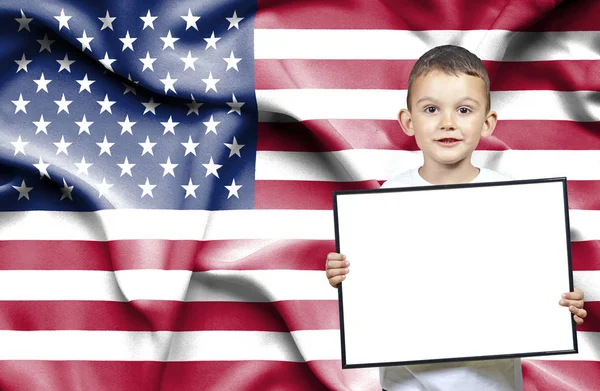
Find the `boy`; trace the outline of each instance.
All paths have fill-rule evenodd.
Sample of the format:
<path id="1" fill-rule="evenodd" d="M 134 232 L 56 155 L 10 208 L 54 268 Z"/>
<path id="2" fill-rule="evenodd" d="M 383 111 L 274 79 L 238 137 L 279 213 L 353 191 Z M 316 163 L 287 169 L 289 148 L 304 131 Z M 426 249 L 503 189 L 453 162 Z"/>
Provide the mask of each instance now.
<path id="1" fill-rule="evenodd" d="M 498 115 L 490 109 L 490 83 L 485 67 L 479 58 L 465 49 L 457 46 L 447 45 L 434 48 L 423 55 L 414 65 L 409 78 L 407 108 L 399 112 L 398 119 L 402 130 L 409 136 L 414 136 L 424 158 L 423 166 L 391 178 L 383 184 L 383 188 L 509 180 L 502 175 L 489 169 L 473 167 L 471 157 L 481 137 L 488 137 L 494 130 Z M 521 368 L 520 359 L 495 360 L 473 361 L 380 368 L 380 378 L 383 389 L 389 391 L 412 390 L 522 390 Z M 350 264 L 343 254 L 331 253 L 327 257 L 326 274 L 330 284 L 335 287 L 346 278 Z M 583 292 L 575 288 L 575 292 L 565 293 L 558 304 L 568 306 L 577 324 L 582 324 L 587 314 L 583 307 Z"/>

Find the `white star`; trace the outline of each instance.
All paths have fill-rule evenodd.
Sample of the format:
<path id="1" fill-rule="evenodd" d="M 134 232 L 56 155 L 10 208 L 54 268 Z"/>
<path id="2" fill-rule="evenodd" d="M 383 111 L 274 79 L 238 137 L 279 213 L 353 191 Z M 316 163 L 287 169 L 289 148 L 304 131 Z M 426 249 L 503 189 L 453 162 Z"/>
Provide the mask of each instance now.
<path id="1" fill-rule="evenodd" d="M 133 177 L 131 170 L 136 164 L 132 164 L 128 162 L 128 157 L 126 156 L 123 164 L 117 164 L 121 169 L 121 173 L 120 175 L 121 177 L 126 174 L 127 174 L 131 177 Z"/>
<path id="2" fill-rule="evenodd" d="M 110 148 L 115 144 L 113 143 L 109 143 L 107 139 L 106 134 L 102 143 L 95 143 L 100 147 L 100 151 L 99 156 L 100 156 L 104 153 L 109 154 L 107 155 L 112 156 L 111 153 Z"/>
<path id="3" fill-rule="evenodd" d="M 74 59 L 73 61 L 69 60 L 68 55 L 69 54 L 65 54 L 65 56 L 63 60 L 56 60 L 60 65 L 59 71 L 57 72 L 61 72 L 62 70 L 66 70 L 70 73 L 71 72 L 70 67 L 71 64 L 75 63 Z"/>
<path id="4" fill-rule="evenodd" d="M 172 120 L 172 116 L 170 116 L 167 122 L 161 122 L 161 123 L 164 127 L 164 131 L 163 135 L 164 135 L 169 132 L 173 134 L 175 134 L 175 130 L 173 129 L 180 123 L 178 122 L 173 122 Z"/>
<path id="5" fill-rule="evenodd" d="M 174 49 L 174 43 L 180 38 L 176 38 L 172 37 L 171 32 L 169 29 L 167 36 L 165 37 L 160 37 L 160 39 L 164 41 L 163 50 L 164 50 L 168 47 Z"/>
<path id="6" fill-rule="evenodd" d="M 16 72 L 17 73 L 22 70 L 23 70 L 26 72 L 28 72 L 28 67 L 27 69 L 28 64 L 32 62 L 32 60 L 27 60 L 24 53 L 23 52 L 22 57 L 20 60 L 14 60 L 16 64 L 17 62 L 18 68 Z"/>
<path id="7" fill-rule="evenodd" d="M 137 143 L 143 148 L 142 155 L 140 156 L 144 156 L 147 152 L 148 153 L 153 156 L 153 152 L 152 148 L 158 143 L 154 143 L 150 142 L 149 137 L 148 135 L 144 143 Z"/>
<path id="8" fill-rule="evenodd" d="M 84 78 L 80 80 L 75 80 L 80 84 L 80 88 L 79 93 L 80 93 L 85 90 L 86 90 L 91 93 L 91 91 L 90 86 L 96 81 L 94 80 L 89 80 L 87 74 L 87 72 L 84 76 Z"/>
<path id="9" fill-rule="evenodd" d="M 89 127 L 95 122 L 88 122 L 84 113 L 82 120 L 78 122 L 74 122 L 79 126 L 79 131 L 78 135 L 84 132 L 85 132 L 90 135 L 90 131 Z"/>
<path id="10" fill-rule="evenodd" d="M 186 185 L 181 185 L 186 191 L 185 197 L 183 198 L 186 198 L 191 195 L 192 196 L 195 198 L 197 198 L 195 192 L 199 185 L 194 185 L 191 178 L 190 177 L 188 184 Z"/>
<path id="11" fill-rule="evenodd" d="M 122 83 L 125 86 L 125 90 L 123 94 L 124 95 L 130 92 L 134 94 L 135 95 L 137 95 L 135 86 L 133 86 L 136 85 L 140 82 L 132 80 L 131 76 L 132 75 L 128 74 L 128 80 L 131 82 L 131 83 Z M 132 84 L 130 84 L 133 83 L 133 85 Z"/>
<path id="12" fill-rule="evenodd" d="M 57 150 L 56 155 L 57 155 L 62 152 L 66 155 L 68 155 L 68 151 L 67 148 L 73 143 L 69 142 L 66 142 L 64 139 L 64 134 L 61 138 L 60 142 L 57 142 L 53 143 L 57 148 Z"/>
<path id="13" fill-rule="evenodd" d="M 142 193 L 141 198 L 142 198 L 146 195 L 148 195 L 153 198 L 152 190 L 157 186 L 149 183 L 149 180 L 147 176 L 145 183 L 143 184 L 137 185 L 142 189 Z"/>
<path id="14" fill-rule="evenodd" d="M 39 79 L 35 80 L 36 79 L 33 80 L 37 85 L 38 86 L 36 92 L 36 93 L 40 91 L 41 90 L 48 92 L 47 85 L 53 80 L 46 80 L 44 76 L 44 75 L 43 71 Z"/>
<path id="15" fill-rule="evenodd" d="M 40 156 L 39 161 L 37 164 L 32 164 L 39 170 L 40 176 L 40 178 L 43 178 L 45 176 L 51 179 L 51 178 L 47 170 L 50 165 L 50 164 L 44 162 Z"/>
<path id="16" fill-rule="evenodd" d="M 141 58 L 139 59 L 143 64 L 144 65 L 142 71 L 142 72 L 148 68 L 152 71 L 154 71 L 153 66 L 154 61 L 156 61 L 156 58 L 152 58 L 149 56 L 149 52 L 147 52 L 147 54 L 145 58 Z"/>
<path id="17" fill-rule="evenodd" d="M 227 67 L 226 71 L 233 68 L 234 69 L 239 72 L 239 70 L 237 64 L 243 59 L 241 58 L 235 58 L 233 51 L 231 51 L 230 56 L 229 58 L 223 58 L 223 60 L 227 62 Z"/>
<path id="18" fill-rule="evenodd" d="M 179 165 L 177 164 L 172 164 L 170 160 L 170 157 L 168 157 L 166 163 L 160 165 L 164 170 L 163 177 L 167 175 L 167 174 L 171 174 L 174 178 L 175 177 L 174 168 L 175 168 Z"/>
<path id="19" fill-rule="evenodd" d="M 84 29 L 82 37 L 76 39 L 81 43 L 81 50 L 84 51 L 87 49 L 88 50 L 91 52 L 92 50 L 90 45 L 91 41 L 95 38 L 91 37 L 87 37 L 86 32 Z"/>
<path id="20" fill-rule="evenodd" d="M 235 180 L 234 178 L 232 181 L 232 184 L 229 186 L 224 186 L 229 192 L 227 199 L 228 199 L 232 196 L 234 196 L 239 199 L 238 190 L 243 186 L 241 185 L 236 185 Z"/>
<path id="21" fill-rule="evenodd" d="M 54 17 L 59 23 L 59 31 L 63 28 L 61 27 L 66 27 L 69 31 L 70 29 L 68 23 L 68 22 L 71 17 L 72 16 L 66 16 L 64 13 L 64 9 L 61 9 L 61 11 L 60 16 L 54 16 Z"/>
<path id="22" fill-rule="evenodd" d="M 66 111 L 64 112 L 69 113 L 69 111 L 68 107 L 72 102 L 73 101 L 68 101 L 65 99 L 64 92 L 60 101 L 54 101 L 58 106 L 57 114 L 61 112 L 62 111 Z"/>
<path id="23" fill-rule="evenodd" d="M 205 177 L 206 177 L 211 174 L 219 178 L 219 176 L 217 170 L 222 167 L 222 165 L 216 164 L 213 161 L 212 157 L 211 155 L 209 163 L 205 164 L 202 164 L 207 170 Z"/>
<path id="24" fill-rule="evenodd" d="M 33 19 L 34 18 L 27 18 L 24 13 L 22 9 L 20 10 L 21 14 L 21 18 L 15 18 L 13 19 L 19 23 L 19 27 L 18 32 L 24 29 L 31 32 L 29 24 Z"/>
<path id="25" fill-rule="evenodd" d="M 220 40 L 222 38 L 220 37 L 215 38 L 214 31 L 213 31 L 210 38 L 204 38 L 204 39 L 207 43 L 205 49 L 206 51 L 209 47 L 213 47 L 216 51 L 216 42 Z"/>
<path id="26" fill-rule="evenodd" d="M 118 122 L 118 124 L 122 127 L 121 131 L 121 135 L 127 132 L 133 135 L 132 130 L 132 126 L 136 124 L 138 122 L 130 122 L 130 121 L 127 114 L 126 117 L 125 121 L 122 122 Z"/>
<path id="27" fill-rule="evenodd" d="M 198 58 L 191 57 L 191 51 L 188 51 L 188 53 L 187 57 L 184 57 L 180 58 L 185 64 L 184 71 L 188 69 L 189 68 L 195 70 L 195 66 L 194 64 L 195 62 Z"/>
<path id="28" fill-rule="evenodd" d="M 199 111 L 198 110 L 203 104 L 204 103 L 199 103 L 197 102 L 192 93 L 191 98 L 191 103 L 186 103 L 189 109 L 187 115 L 194 113 L 197 115 L 199 115 Z"/>
<path id="29" fill-rule="evenodd" d="M 238 144 L 236 139 L 234 135 L 232 144 L 224 143 L 225 146 L 230 149 L 230 151 L 229 158 L 233 156 L 234 154 L 240 157 L 241 157 L 241 155 L 240 150 L 246 145 L 240 144 Z"/>
<path id="30" fill-rule="evenodd" d="M 40 132 L 45 132 L 43 133 L 48 134 L 46 129 L 49 124 L 51 124 L 51 121 L 45 121 L 43 115 L 41 115 L 39 121 L 33 121 L 33 124 L 35 124 L 37 128 L 36 131 L 36 135 Z"/>
<path id="31" fill-rule="evenodd" d="M 232 102 L 227 102 L 225 103 L 232 108 L 228 111 L 227 115 L 234 112 L 241 116 L 241 107 L 246 103 L 244 102 L 238 102 L 234 94 L 232 92 Z"/>
<path id="32" fill-rule="evenodd" d="M 188 139 L 187 143 L 182 143 L 180 144 L 186 148 L 184 156 L 187 156 L 187 154 L 192 153 L 195 157 L 196 155 L 196 153 L 195 148 L 200 144 L 198 143 L 194 143 L 191 138 L 191 134 Z"/>
<path id="33" fill-rule="evenodd" d="M 176 94 L 176 91 L 174 87 L 174 83 L 177 82 L 178 79 L 171 79 L 170 75 L 169 71 L 165 79 L 160 79 L 160 80 L 164 85 L 164 92 L 166 95 L 168 91 L 171 90 Z"/>
<path id="34" fill-rule="evenodd" d="M 145 17 L 140 17 L 144 22 L 143 30 L 147 27 L 149 27 L 153 29 L 154 31 L 154 27 L 153 22 L 158 18 L 156 17 L 151 15 L 150 11 L 149 9 Z"/>
<path id="35" fill-rule="evenodd" d="M 220 121 L 214 121 L 213 116 L 212 114 L 208 122 L 203 122 L 203 124 L 207 127 L 205 133 L 206 134 L 210 133 L 208 132 L 214 132 L 212 133 L 217 134 L 216 127 L 219 123 L 220 125 Z"/>
<path id="36" fill-rule="evenodd" d="M 124 49 L 129 49 L 132 51 L 134 51 L 133 46 L 133 42 L 134 42 L 138 39 L 136 38 L 131 38 L 128 30 L 126 33 L 126 36 L 122 38 L 119 38 L 123 43 L 122 51 L 126 50 Z"/>
<path id="37" fill-rule="evenodd" d="M 101 31 L 105 29 L 106 28 L 108 28 L 114 31 L 112 24 L 112 22 L 117 18 L 115 17 L 110 17 L 109 11 L 107 10 L 104 18 L 102 17 L 98 17 L 98 18 L 103 24 L 101 28 Z"/>
<path id="38" fill-rule="evenodd" d="M 186 31 L 191 27 L 198 31 L 198 26 L 197 28 L 196 22 L 201 18 L 193 15 L 192 16 L 191 9 L 188 9 L 188 13 L 187 16 L 182 16 L 180 17 L 186 21 Z"/>
<path id="39" fill-rule="evenodd" d="M 112 72 L 114 72 L 114 71 L 111 64 L 117 60 L 115 59 L 110 59 L 107 52 L 105 52 L 105 55 L 103 59 L 99 59 L 99 61 L 104 67 Z"/>
<path id="40" fill-rule="evenodd" d="M 15 114 L 20 111 L 22 111 L 27 114 L 26 109 L 26 105 L 31 101 L 23 100 L 22 95 L 20 92 L 19 99 L 16 101 L 12 101 L 13 105 L 14 103 L 16 107 L 15 110 Z"/>
<path id="41" fill-rule="evenodd" d="M 37 41 L 41 46 L 39 51 L 40 53 L 44 50 L 46 50 L 51 53 L 51 47 L 50 45 L 56 41 L 54 40 L 49 40 L 48 37 L 47 33 L 45 33 L 44 38 L 40 40 L 37 40 Z"/>
<path id="42" fill-rule="evenodd" d="M 22 182 L 20 186 L 15 186 L 13 185 L 12 187 L 19 192 L 18 200 L 19 200 L 24 197 L 25 198 L 29 200 L 29 192 L 34 188 L 32 187 L 27 187 L 25 182 L 23 179 Z"/>
<path id="43" fill-rule="evenodd" d="M 72 192 L 74 188 L 74 186 L 68 186 L 66 181 L 63 176 L 63 186 L 60 190 L 62 194 L 61 197 L 60 201 L 61 201 L 66 198 L 68 198 L 71 200 L 73 200 L 72 196 Z"/>
<path id="44" fill-rule="evenodd" d="M 162 104 L 160 103 L 155 103 L 153 97 L 151 97 L 149 102 L 143 103 L 145 102 L 141 102 L 145 107 L 143 114 L 145 114 L 148 112 L 150 112 L 156 115 L 155 109 L 160 105 Z"/>
<path id="45" fill-rule="evenodd" d="M 94 164 L 92 163 L 87 163 L 84 156 L 82 159 L 80 163 L 74 163 L 74 164 L 78 169 L 77 175 L 84 174 L 87 176 L 89 176 L 88 169 Z"/>
<path id="46" fill-rule="evenodd" d="M 20 134 L 16 142 L 11 142 L 15 150 L 14 155 L 15 157 L 18 153 L 22 153 L 24 155 L 26 155 L 24 147 L 30 142 L 28 142 L 22 141 L 21 136 Z"/>
<path id="47" fill-rule="evenodd" d="M 212 72 L 209 72 L 209 77 L 206 79 L 202 79 L 202 80 L 206 85 L 205 93 L 212 89 L 213 90 L 216 92 L 217 92 L 216 85 L 220 80 L 221 79 L 214 79 L 212 75 Z"/>
<path id="48" fill-rule="evenodd" d="M 228 29 L 228 30 L 234 27 L 239 30 L 239 22 L 244 19 L 243 17 L 241 18 L 238 17 L 236 11 L 234 11 L 233 16 L 230 18 L 226 18 L 229 23 L 230 23 Z"/>
<path id="49" fill-rule="evenodd" d="M 105 194 L 108 195 L 108 193 L 113 184 L 108 184 L 105 179 L 103 176 L 102 183 L 98 184 L 96 184 L 96 187 L 99 192 L 99 198 L 103 196 L 106 198 Z"/>
<path id="50" fill-rule="evenodd" d="M 106 93 L 104 100 L 102 101 L 97 101 L 97 103 L 101 106 L 100 113 L 107 111 L 111 114 L 112 114 L 111 107 L 113 105 L 117 102 L 115 101 L 110 101 L 107 94 Z"/>

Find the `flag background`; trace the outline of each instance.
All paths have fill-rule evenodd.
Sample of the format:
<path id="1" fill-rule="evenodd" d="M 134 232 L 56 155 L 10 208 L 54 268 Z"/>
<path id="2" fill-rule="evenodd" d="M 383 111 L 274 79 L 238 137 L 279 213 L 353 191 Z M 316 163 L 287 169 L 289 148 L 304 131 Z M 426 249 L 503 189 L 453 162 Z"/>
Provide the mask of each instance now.
<path id="1" fill-rule="evenodd" d="M 341 370 L 336 292 L 327 285 L 323 273 L 326 253 L 334 250 L 331 198 L 332 190 L 374 188 L 395 173 L 418 166 L 421 159 L 414 142 L 401 133 L 393 117 L 404 104 L 408 75 L 417 57 L 433 46 L 450 43 L 465 46 L 483 59 L 491 78 L 492 108 L 498 111 L 500 122 L 493 136 L 481 142 L 473 161 L 515 178 L 566 176 L 568 180 L 575 285 L 586 293 L 587 320 L 578 330 L 579 354 L 523 360 L 524 385 L 526 390 L 594 390 L 600 373 L 600 175 L 600 55 L 597 19 L 600 3 L 592 0 L 550 1 L 293 1 L 259 0 L 218 3 L 186 1 L 171 5 L 157 1 L 122 4 L 104 0 L 91 6 L 73 2 L 0 4 L 2 61 L 0 112 L 1 205 L 0 237 L 0 390 L 156 389 L 251 390 L 378 390 L 377 370 Z M 238 72 L 223 60 L 232 50 L 240 59 Z M 85 73 L 96 80 L 89 92 L 79 89 Z M 231 111 L 232 93 L 244 104 L 239 115 Z M 107 52 L 114 72 L 104 72 L 100 61 Z M 215 91 L 207 89 L 208 72 L 220 80 Z M 188 10 L 198 17 L 197 30 L 183 18 Z M 149 9 L 156 18 L 152 29 L 141 19 Z M 72 102 L 68 113 L 59 109 L 62 93 Z M 155 113 L 144 112 L 151 97 L 160 103 Z M 100 103 L 106 94 L 115 103 L 108 113 Z M 65 54 L 72 60 L 71 71 L 59 70 Z M 188 53 L 198 58 L 192 70 L 182 58 Z M 153 69 L 143 67 L 146 51 L 155 59 Z M 123 41 L 126 31 L 137 39 L 128 50 Z M 87 175 L 81 170 L 81 156 L 93 163 Z M 114 144 L 111 154 L 101 152 L 105 137 Z M 167 73 L 178 80 L 170 90 L 163 82 Z M 46 93 L 38 84 L 42 71 L 49 80 Z M 151 155 L 143 145 L 147 137 L 157 144 Z M 40 42 L 46 33 L 54 42 L 47 51 Z M 69 28 L 60 26 L 61 9 L 69 16 Z M 102 20 L 108 10 L 115 19 L 109 29 Z M 235 10 L 242 19 L 236 29 L 229 20 Z M 180 40 L 165 48 L 167 31 Z M 220 39 L 212 49 L 206 39 L 214 32 Z M 209 157 L 214 159 L 219 177 L 209 172 Z M 234 147 L 233 136 L 245 146 L 232 156 Z M 94 36 L 87 51 L 79 39 Z M 210 132 L 210 115 L 222 123 Z M 133 175 L 123 174 L 126 155 Z M 103 179 L 113 186 L 100 196 Z M 31 102 L 19 111 L 20 95 Z M 125 116 L 136 123 L 126 132 Z M 232 179 L 243 186 L 233 195 Z M 180 124 L 168 131 L 168 117 Z M 167 174 L 167 156 L 176 167 Z M 193 101 L 204 103 L 196 115 Z M 93 121 L 86 132 L 79 123 Z M 143 187 L 146 177 L 156 188 Z"/>

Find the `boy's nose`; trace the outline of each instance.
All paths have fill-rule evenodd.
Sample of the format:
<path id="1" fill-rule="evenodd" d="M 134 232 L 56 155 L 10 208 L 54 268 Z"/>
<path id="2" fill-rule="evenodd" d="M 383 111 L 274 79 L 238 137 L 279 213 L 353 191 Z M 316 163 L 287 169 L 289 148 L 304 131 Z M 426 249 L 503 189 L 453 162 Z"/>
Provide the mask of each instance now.
<path id="1" fill-rule="evenodd" d="M 452 130 L 456 129 L 456 124 L 454 116 L 452 113 L 447 113 L 442 116 L 440 125 L 440 129 L 443 130 Z"/>

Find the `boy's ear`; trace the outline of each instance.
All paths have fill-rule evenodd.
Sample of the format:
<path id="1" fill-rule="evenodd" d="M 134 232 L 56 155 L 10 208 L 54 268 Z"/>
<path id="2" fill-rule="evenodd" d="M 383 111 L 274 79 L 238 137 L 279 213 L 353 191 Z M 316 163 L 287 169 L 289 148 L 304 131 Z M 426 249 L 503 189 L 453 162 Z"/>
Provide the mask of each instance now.
<path id="1" fill-rule="evenodd" d="M 414 136 L 414 132 L 412 120 L 410 113 L 407 109 L 402 109 L 398 114 L 398 120 L 403 131 L 406 135 L 410 136 Z"/>
<path id="2" fill-rule="evenodd" d="M 481 136 L 483 137 L 487 137 L 491 135 L 495 129 L 497 122 L 497 113 L 494 111 L 490 111 L 487 115 L 486 119 L 483 125 L 482 130 Z"/>

